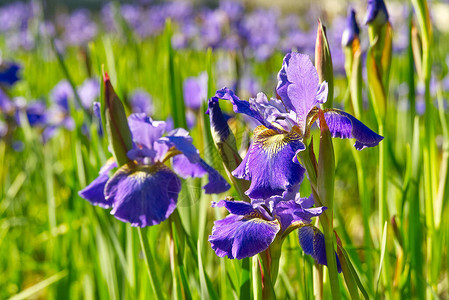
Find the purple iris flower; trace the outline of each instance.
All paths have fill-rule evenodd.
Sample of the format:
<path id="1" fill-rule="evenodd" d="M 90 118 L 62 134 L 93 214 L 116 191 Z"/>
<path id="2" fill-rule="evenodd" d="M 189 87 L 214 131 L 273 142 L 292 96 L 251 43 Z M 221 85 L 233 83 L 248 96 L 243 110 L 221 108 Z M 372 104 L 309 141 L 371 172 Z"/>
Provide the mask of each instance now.
<path id="1" fill-rule="evenodd" d="M 128 122 L 133 138 L 134 147 L 128 152 L 128 156 L 131 161 L 120 167 L 111 178 L 108 173 L 116 166 L 113 161 L 109 161 L 102 169 L 98 177 L 89 185 L 78 194 L 94 205 L 98 205 L 104 208 L 112 208 L 111 214 L 121 221 L 128 222 L 133 226 L 145 227 L 155 225 L 160 223 L 170 216 L 176 207 L 179 193 L 181 189 L 181 181 L 177 175 L 183 178 L 192 177 L 202 177 L 208 173 L 209 181 L 204 187 L 206 193 L 220 193 L 226 191 L 231 187 L 218 172 L 201 159 L 198 150 L 192 145 L 192 139 L 186 130 L 179 128 L 173 130 L 164 135 L 167 125 L 164 121 L 154 121 L 143 113 L 129 115 Z M 173 170 L 163 163 L 171 158 Z"/>
<path id="2" fill-rule="evenodd" d="M 0 84 L 4 84 L 8 86 L 11 86 L 16 82 L 20 80 L 20 78 L 18 74 L 21 68 L 18 64 L 14 63 L 8 63 L 6 64 L 0 68 Z"/>
<path id="3" fill-rule="evenodd" d="M 73 90 L 70 84 L 66 79 L 62 80 L 57 84 L 56 84 L 50 93 L 51 100 L 62 109 L 66 110 L 67 112 L 69 109 L 69 99 L 73 99 Z"/>
<path id="4" fill-rule="evenodd" d="M 368 24 L 376 26 L 381 26 L 388 22 L 389 20 L 389 15 L 385 4 L 383 0 L 368 0 L 367 14 L 366 14 L 364 23 L 368 25 Z"/>
<path id="5" fill-rule="evenodd" d="M 183 94 L 185 103 L 187 107 L 195 110 L 200 109 L 202 104 L 206 101 L 207 97 L 207 88 L 208 78 L 207 73 L 203 72 L 197 77 L 190 77 L 185 79 L 183 83 Z"/>
<path id="6" fill-rule="evenodd" d="M 248 101 L 240 100 L 231 90 L 224 88 L 216 92 L 215 98 L 232 101 L 234 112 L 246 114 L 254 119 L 260 124 L 254 131 L 253 141 L 243 161 L 232 173 L 235 177 L 251 181 L 250 187 L 245 193 L 252 199 L 265 199 L 273 196 L 296 191 L 303 178 L 305 170 L 299 163 L 296 155 L 306 148 L 303 140 L 309 138 L 311 126 L 317 121 L 319 108 L 315 107 L 326 102 L 327 98 L 327 82 L 320 84 L 317 72 L 307 55 L 293 52 L 287 54 L 284 59 L 282 68 L 278 74 L 278 84 L 276 90 L 281 99 L 274 98 L 269 101 L 263 93 L 259 93 L 256 98 L 252 98 Z M 333 137 L 356 139 L 355 148 L 361 150 L 366 147 L 376 146 L 384 138 L 371 130 L 353 116 L 339 109 L 325 109 L 324 114 L 326 122 Z"/>
<path id="7" fill-rule="evenodd" d="M 274 197 L 271 201 L 271 205 L 268 206 L 253 202 L 249 203 L 242 201 L 232 201 L 224 200 L 212 205 L 216 207 L 224 207 L 231 213 L 226 218 L 216 221 L 209 239 L 211 246 L 219 257 L 227 257 L 231 259 L 240 259 L 252 256 L 266 250 L 275 239 L 282 239 L 293 230 L 310 224 L 312 218 L 321 215 L 326 208 L 324 207 L 312 208 L 313 199 L 305 198 L 299 198 L 285 201 L 279 197 Z M 308 242 L 302 245 L 305 251 L 311 247 Z M 321 248 L 319 253 L 325 253 L 324 238 Z"/>
<path id="8" fill-rule="evenodd" d="M 21 125 L 19 111 L 23 109 L 25 112 L 30 126 L 44 126 L 47 121 L 47 113 L 46 106 L 44 101 L 38 100 L 31 101 L 27 103 L 24 99 L 20 98 L 16 98 L 15 103 L 18 110 L 16 110 L 16 120 L 18 125 Z"/>
<path id="9" fill-rule="evenodd" d="M 356 13 L 354 9 L 350 8 L 348 12 L 348 14 L 346 22 L 346 26 L 343 32 L 341 40 L 341 44 L 344 46 L 350 46 L 356 37 L 357 38 L 358 38 L 360 31 L 356 18 Z"/>

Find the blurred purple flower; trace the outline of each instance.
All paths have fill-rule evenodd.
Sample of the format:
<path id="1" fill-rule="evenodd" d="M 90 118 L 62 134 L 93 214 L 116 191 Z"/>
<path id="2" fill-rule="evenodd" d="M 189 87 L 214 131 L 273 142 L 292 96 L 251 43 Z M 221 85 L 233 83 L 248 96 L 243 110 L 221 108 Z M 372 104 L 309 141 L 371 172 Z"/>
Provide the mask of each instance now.
<path id="1" fill-rule="evenodd" d="M 130 101 L 133 113 L 144 113 L 148 115 L 152 115 L 153 113 L 153 104 L 151 96 L 144 90 L 140 89 L 136 89 L 131 95 L 130 97 Z"/>
<path id="2" fill-rule="evenodd" d="M 20 78 L 18 74 L 21 68 L 18 64 L 14 63 L 10 62 L 12 63 L 3 63 L 0 67 L 0 85 L 3 84 L 8 86 L 9 87 L 13 85 L 15 83 L 20 80 Z"/>
<path id="3" fill-rule="evenodd" d="M 208 77 L 206 72 L 202 72 L 198 77 L 190 77 L 185 79 L 183 85 L 183 94 L 185 103 L 187 107 L 196 110 L 200 108 L 202 104 L 206 101 L 207 97 L 207 93 Z"/>
<path id="4" fill-rule="evenodd" d="M 77 88 L 77 92 L 84 108 L 89 109 L 92 107 L 94 101 L 99 97 L 100 91 L 100 85 L 97 79 L 91 78 L 89 78 L 84 81 L 82 85 L 81 85 Z"/>

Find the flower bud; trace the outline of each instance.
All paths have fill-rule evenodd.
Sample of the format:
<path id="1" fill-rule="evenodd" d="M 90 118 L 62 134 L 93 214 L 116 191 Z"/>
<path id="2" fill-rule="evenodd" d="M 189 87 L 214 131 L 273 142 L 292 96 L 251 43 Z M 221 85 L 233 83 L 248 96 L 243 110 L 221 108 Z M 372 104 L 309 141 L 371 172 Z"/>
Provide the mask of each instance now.
<path id="1" fill-rule="evenodd" d="M 342 37 L 342 45 L 343 47 L 347 47 L 352 46 L 353 41 L 357 38 L 358 39 L 360 32 L 360 30 L 356 20 L 356 14 L 355 10 L 351 8 L 348 12 L 348 14 L 346 22 L 346 27 L 343 32 Z"/>
<path id="2" fill-rule="evenodd" d="M 208 109 L 206 113 L 210 115 L 210 121 L 212 136 L 215 144 L 219 152 L 227 172 L 234 185 L 238 191 L 241 197 L 248 198 L 244 193 L 249 187 L 249 182 L 245 180 L 235 178 L 231 173 L 233 171 L 239 166 L 242 160 L 237 150 L 236 141 L 234 136 L 228 125 L 219 105 L 219 100 L 216 96 L 209 99 L 208 105 Z"/>
<path id="3" fill-rule="evenodd" d="M 316 42 L 315 51 L 315 66 L 317 70 L 319 78 L 319 82 L 321 83 L 325 80 L 328 84 L 328 96 L 326 104 L 325 103 L 326 107 L 332 107 L 333 99 L 333 71 L 332 60 L 329 46 L 326 34 L 326 29 L 319 19 L 318 26 Z"/>
<path id="4" fill-rule="evenodd" d="M 105 125 L 110 145 L 114 156 L 120 167 L 125 164 L 130 160 L 127 156 L 127 152 L 132 149 L 132 138 L 123 104 L 115 92 L 110 82 L 109 75 L 103 71 L 104 93 L 103 111 L 105 118 Z"/>
<path id="5" fill-rule="evenodd" d="M 383 0 L 368 0 L 367 15 L 366 13 L 364 24 L 376 27 L 380 27 L 385 24 L 389 21 L 389 16 L 387 11 L 386 6 Z"/>
<path id="6" fill-rule="evenodd" d="M 320 197 L 322 205 L 329 207 L 332 211 L 333 203 L 334 184 L 335 166 L 335 162 L 334 151 L 332 141 L 332 136 L 325 119 L 323 111 L 319 109 L 319 124 L 321 132 L 320 139 L 320 143 L 318 163 L 317 182 L 318 193 Z"/>

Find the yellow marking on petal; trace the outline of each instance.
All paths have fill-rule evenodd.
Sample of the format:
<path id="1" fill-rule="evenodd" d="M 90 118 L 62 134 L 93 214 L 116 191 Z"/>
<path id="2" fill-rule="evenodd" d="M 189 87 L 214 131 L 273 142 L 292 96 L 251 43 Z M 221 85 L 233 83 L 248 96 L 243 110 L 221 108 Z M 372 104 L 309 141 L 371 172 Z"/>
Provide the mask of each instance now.
<path id="1" fill-rule="evenodd" d="M 298 128 L 293 128 L 291 132 L 280 133 L 275 130 L 267 128 L 263 126 L 259 126 L 255 129 L 254 134 L 255 134 L 254 141 L 257 144 L 263 149 L 271 156 L 275 155 L 280 151 L 288 144 L 294 141 L 302 140 L 301 136 L 298 132 Z"/>

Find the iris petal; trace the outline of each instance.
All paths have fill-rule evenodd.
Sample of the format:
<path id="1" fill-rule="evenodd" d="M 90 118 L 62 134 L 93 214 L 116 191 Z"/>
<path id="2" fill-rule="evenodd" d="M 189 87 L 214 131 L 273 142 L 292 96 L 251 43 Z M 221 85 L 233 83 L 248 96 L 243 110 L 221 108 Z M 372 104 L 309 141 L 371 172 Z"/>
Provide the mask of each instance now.
<path id="1" fill-rule="evenodd" d="M 279 224 L 274 221 L 268 221 L 257 218 L 248 218 L 241 216 L 231 214 L 224 219 L 215 222 L 212 233 L 209 237 L 209 241 L 217 256 L 222 257 L 228 256 L 228 258 L 233 259 L 235 258 L 240 259 L 252 256 L 266 250 L 273 241 L 279 229 Z"/>
<path id="2" fill-rule="evenodd" d="M 105 165 L 100 169 L 99 176 L 95 179 L 86 187 L 78 193 L 80 197 L 84 198 L 88 201 L 93 205 L 97 205 L 103 208 L 110 208 L 112 203 L 105 199 L 104 192 L 105 186 L 109 178 L 108 172 L 117 167 L 117 163 L 113 159 L 109 159 Z"/>
<path id="3" fill-rule="evenodd" d="M 105 189 L 106 200 L 112 203 L 112 209 L 111 214 L 121 221 L 128 222 L 133 226 L 145 227 L 158 224 L 167 219 L 176 207 L 177 200 L 181 187 L 181 182 L 174 172 L 160 162 L 150 166 L 140 165 L 129 163 L 120 168 L 107 183 Z"/>
<path id="4" fill-rule="evenodd" d="M 247 115 L 257 120 L 258 122 L 266 127 L 271 128 L 271 126 L 264 118 L 261 114 L 256 108 L 251 106 L 250 102 L 238 99 L 240 98 L 235 95 L 233 91 L 227 88 L 222 89 L 217 91 L 215 97 L 220 99 L 229 100 L 233 105 L 233 109 L 235 113 L 242 113 Z"/>
<path id="5" fill-rule="evenodd" d="M 245 192 L 251 199 L 265 199 L 275 195 L 281 195 L 286 191 L 290 191 L 301 182 L 304 176 L 305 169 L 299 164 L 292 161 L 298 151 L 304 150 L 305 146 L 302 142 L 301 137 L 295 132 L 286 133 L 280 134 L 276 131 L 259 125 L 254 132 L 254 140 L 241 164 L 232 172 L 235 177 L 251 181 L 250 188 Z"/>
<path id="6" fill-rule="evenodd" d="M 345 139 L 350 138 L 355 138 L 357 142 L 353 145 L 357 150 L 361 150 L 366 147 L 370 147 L 377 146 L 379 142 L 383 140 L 383 137 L 374 132 L 360 121 L 351 115 L 343 111 L 336 109 L 325 110 L 324 114 L 326 122 L 332 135 L 332 137 L 336 137 Z"/>
<path id="7" fill-rule="evenodd" d="M 198 178 L 208 174 L 208 182 L 203 188 L 206 194 L 210 194 L 214 193 L 216 194 L 224 192 L 230 189 L 229 183 L 223 178 L 219 172 L 209 165 L 202 159 L 196 163 L 191 163 L 185 155 L 181 154 L 173 157 L 172 165 L 174 170 L 180 177 L 185 178 L 191 177 Z"/>
<path id="8" fill-rule="evenodd" d="M 287 54 L 284 58 L 283 65 L 278 74 L 278 84 L 276 89 L 277 93 L 281 98 L 284 104 L 288 109 L 296 112 L 298 124 L 303 131 L 305 128 L 307 115 L 314 106 L 318 103 L 325 103 L 327 96 L 327 86 L 326 84 L 319 86 L 319 80 L 317 72 L 310 59 L 307 55 L 294 52 Z"/>
<path id="9" fill-rule="evenodd" d="M 327 259 L 325 249 L 325 242 L 323 233 L 317 228 L 313 226 L 306 226 L 299 228 L 298 233 L 300 245 L 303 250 L 306 254 L 311 255 L 315 259 L 317 263 L 327 266 Z M 341 264 L 336 253 L 337 269 L 340 274 L 341 271 Z"/>
<path id="10" fill-rule="evenodd" d="M 287 201 L 280 201 L 275 207 L 275 214 L 279 219 L 281 226 L 282 231 L 285 231 L 288 227 L 294 223 L 308 224 L 311 222 L 311 218 L 316 217 L 322 214 L 326 207 L 322 207 L 305 209 L 299 203 L 294 200 Z"/>

